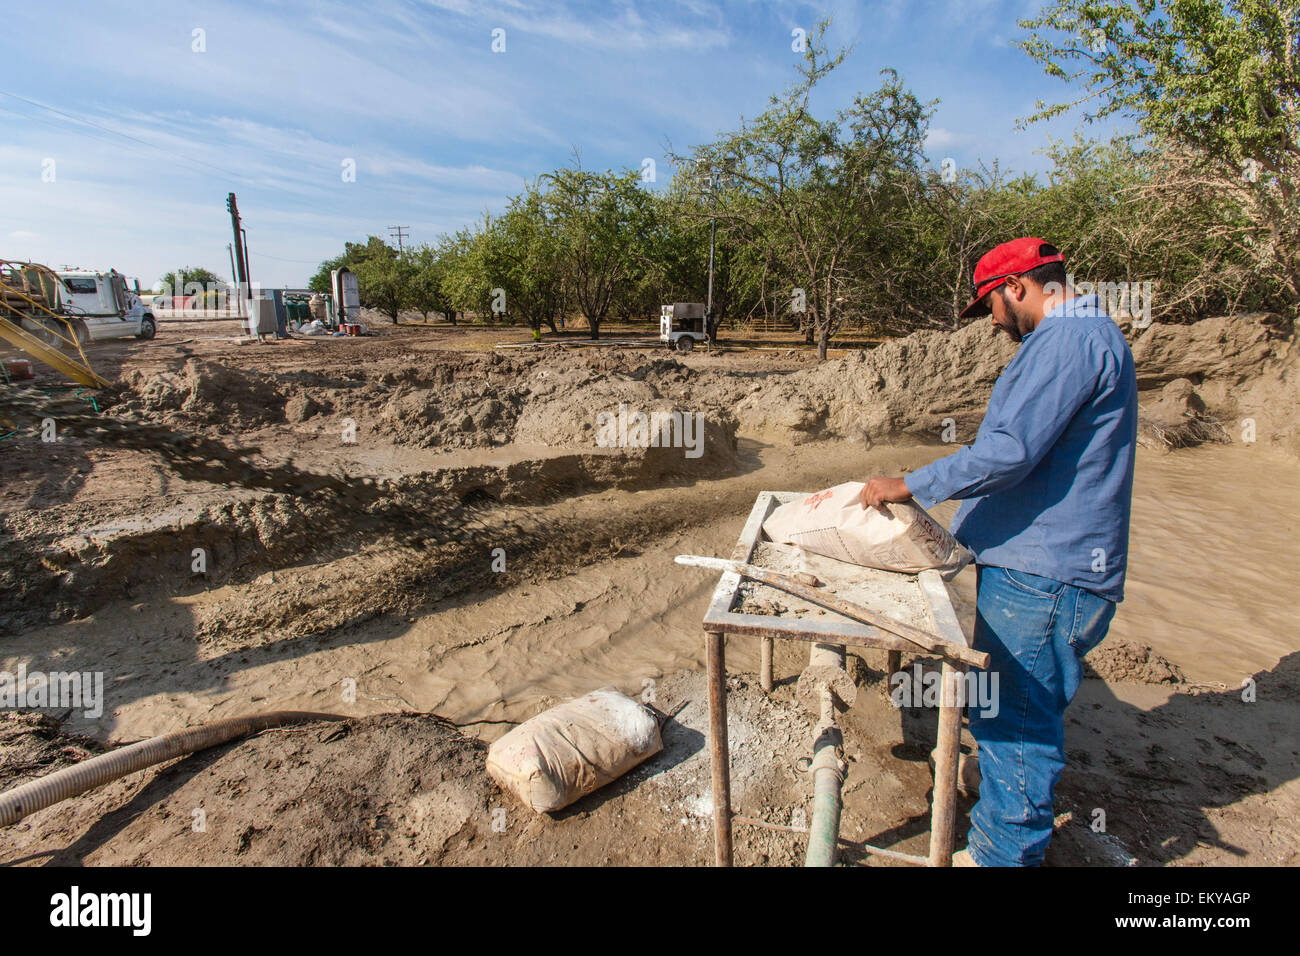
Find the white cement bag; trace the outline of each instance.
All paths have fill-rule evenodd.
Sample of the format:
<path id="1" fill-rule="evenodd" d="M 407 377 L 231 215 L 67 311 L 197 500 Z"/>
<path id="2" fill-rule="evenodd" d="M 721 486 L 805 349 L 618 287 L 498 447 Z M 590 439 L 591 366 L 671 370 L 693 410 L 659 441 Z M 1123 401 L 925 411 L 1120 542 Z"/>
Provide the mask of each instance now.
<path id="1" fill-rule="evenodd" d="M 938 568 L 946 577 L 955 574 L 973 559 L 973 555 L 921 507 L 913 502 L 886 503 L 887 513 L 874 508 L 864 508 L 859 497 L 864 483 L 849 482 L 777 507 L 763 524 L 763 531 L 774 542 L 801 547 L 808 551 L 865 567 L 909 573 Z"/>
<path id="2" fill-rule="evenodd" d="M 545 711 L 518 726 L 492 744 L 486 761 L 489 774 L 505 790 L 510 791 L 537 812 L 557 811 L 607 784 L 663 748 L 659 724 L 653 712 L 609 686 Z"/>

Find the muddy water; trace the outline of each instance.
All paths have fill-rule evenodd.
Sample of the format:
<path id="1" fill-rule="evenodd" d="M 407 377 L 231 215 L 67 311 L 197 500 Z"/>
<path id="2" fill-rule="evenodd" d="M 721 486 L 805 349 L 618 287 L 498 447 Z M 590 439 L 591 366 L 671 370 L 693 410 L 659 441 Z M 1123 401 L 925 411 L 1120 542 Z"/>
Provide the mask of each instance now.
<path id="1" fill-rule="evenodd" d="M 1300 523 L 1296 503 L 1300 488 L 1300 463 L 1267 449 L 1242 446 L 1206 446 L 1164 455 L 1138 451 L 1125 599 L 1118 609 L 1108 638 L 1150 647 L 1182 668 L 1189 681 L 1239 686 L 1242 680 L 1300 648 L 1300 634 L 1295 625 L 1296 602 L 1300 592 Z M 954 584 L 956 602 L 968 619 L 973 613 L 974 575 L 966 571 Z M 957 509 L 954 502 L 933 509 L 937 516 L 948 522 Z"/>
<path id="2" fill-rule="evenodd" d="M 575 513 L 623 512 L 670 500 L 700 520 L 687 529 L 570 573 L 497 592 L 466 594 L 414 619 L 381 618 L 322 638 L 298 639 L 211 655 L 191 637 L 199 611 L 220 606 L 238 588 L 224 588 L 178 599 L 115 605 L 85 620 L 29 631 L 4 644 L 0 667 L 106 669 L 108 711 L 95 722 L 74 717 L 70 728 L 117 740 L 133 739 L 220 716 L 289 706 L 361 714 L 407 709 L 431 711 L 468 723 L 489 738 L 556 701 L 609 683 L 632 694 L 673 671 L 703 666 L 700 624 L 717 576 L 673 565 L 676 553 L 730 554 L 757 491 L 814 489 L 851 479 L 920 466 L 940 449 L 824 446 L 754 450 L 744 475 L 680 488 L 603 492 L 568 501 Z M 1128 594 L 1112 630 L 1114 638 L 1150 646 L 1183 668 L 1189 679 L 1233 686 L 1300 646 L 1292 620 L 1300 544 L 1294 505 L 1300 467 L 1261 449 L 1221 447 L 1139 456 Z M 751 674 L 757 665 L 756 641 L 732 640 L 727 663 Z M 791 646 L 778 649 L 778 676 L 796 675 L 807 649 Z M 954 585 L 958 608 L 970 614 L 974 574 L 965 572 Z M 946 521 L 956 507 L 946 503 L 935 511 Z M 355 700 L 343 695 L 350 681 L 355 683 Z"/>
<path id="3" fill-rule="evenodd" d="M 1296 626 L 1296 605 L 1300 592 L 1300 466 L 1294 460 L 1264 449 L 1244 446 L 1207 446 L 1165 455 L 1138 456 L 1126 599 L 1117 614 L 1111 633 L 1130 642 L 1148 644 L 1183 668 L 1189 680 L 1226 683 L 1230 687 L 1300 647 L 1300 631 Z"/>
<path id="4" fill-rule="evenodd" d="M 1149 646 L 1182 667 L 1189 680 L 1238 686 L 1244 677 L 1273 665 L 1300 645 L 1293 621 L 1300 537 L 1294 502 L 1300 471 L 1294 462 L 1256 449 L 1210 447 L 1164 456 L 1142 453 L 1137 471 L 1128 591 L 1111 632 L 1114 639 Z M 432 651 L 410 684 L 438 710 L 468 719 L 517 719 L 551 697 L 566 697 L 608 682 L 630 691 L 676 668 L 702 666 L 699 625 L 716 577 L 672 566 L 672 555 L 683 552 L 728 554 L 746 516 L 738 514 L 661 543 L 637 557 L 610 562 L 522 594 L 512 593 L 432 616 L 415 627 L 432 638 L 445 627 L 486 637 L 468 646 Z M 831 455 L 819 481 L 807 474 L 800 476 L 809 489 L 860 476 L 852 465 Z M 958 605 L 970 618 L 975 576 L 968 570 L 954 585 Z M 734 640 L 728 656 L 741 669 L 754 667 L 752 641 Z M 950 502 L 936 510 L 947 521 L 956 507 Z M 792 648 L 788 667 L 799 666 Z"/>

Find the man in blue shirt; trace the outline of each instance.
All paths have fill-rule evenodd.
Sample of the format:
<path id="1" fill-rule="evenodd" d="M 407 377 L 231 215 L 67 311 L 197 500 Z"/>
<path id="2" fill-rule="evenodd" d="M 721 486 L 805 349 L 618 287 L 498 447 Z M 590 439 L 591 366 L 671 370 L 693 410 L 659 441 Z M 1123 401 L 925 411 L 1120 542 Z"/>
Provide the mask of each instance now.
<path id="1" fill-rule="evenodd" d="M 1067 285 L 1062 255 L 1051 245 L 1031 236 L 1002 244 L 982 257 L 975 270 L 975 296 L 961 316 L 991 314 L 993 326 L 1022 344 L 997 381 L 975 442 L 905 477 L 870 479 L 861 493 L 864 507 L 916 498 L 926 508 L 946 499 L 963 499 L 951 532 L 976 555 L 978 601 L 973 646 L 990 654 L 990 671 L 998 674 L 996 706 L 970 712 L 970 727 L 978 745 L 982 781 L 965 851 L 954 862 L 986 866 L 1039 865 L 1053 831 L 1053 790 L 1064 764 L 1064 711 L 1080 686 L 1083 656 L 1100 643 L 1123 596 L 1136 441 L 1137 391 L 1133 360 L 1126 340 L 1095 295 L 1078 296 Z"/>

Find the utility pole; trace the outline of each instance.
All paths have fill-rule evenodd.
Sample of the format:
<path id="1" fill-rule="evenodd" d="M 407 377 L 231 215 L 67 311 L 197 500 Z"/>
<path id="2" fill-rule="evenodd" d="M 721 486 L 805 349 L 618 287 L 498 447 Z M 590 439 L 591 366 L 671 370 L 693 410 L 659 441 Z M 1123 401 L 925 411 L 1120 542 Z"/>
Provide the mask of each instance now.
<path id="1" fill-rule="evenodd" d="M 227 208 L 231 215 L 232 228 L 234 239 L 235 264 L 237 272 L 237 281 L 241 290 L 239 298 L 249 298 L 247 260 L 240 215 L 238 211 L 235 193 L 231 192 L 227 198 Z"/>
<path id="2" fill-rule="evenodd" d="M 399 246 L 399 253 L 403 252 L 403 240 L 409 236 L 409 226 L 390 226 L 390 235 L 394 237 L 397 241 Z M 405 232 L 402 230 L 408 230 Z"/>
<path id="3" fill-rule="evenodd" d="M 705 316 L 705 329 L 710 345 L 714 340 L 713 327 L 712 302 L 714 278 L 714 266 L 716 223 L 716 205 L 718 185 L 718 179 L 716 173 L 712 178 L 712 192 L 710 238 L 708 269 L 708 283 Z"/>
<path id="4" fill-rule="evenodd" d="M 227 245 L 230 258 L 230 262 L 232 271 L 232 282 L 235 282 L 237 273 L 235 266 L 234 255 L 234 248 L 232 243 L 228 243 Z M 238 291 L 236 288 L 236 314 L 238 314 Z M 229 307 L 229 303 L 227 300 L 226 306 L 227 310 Z"/>

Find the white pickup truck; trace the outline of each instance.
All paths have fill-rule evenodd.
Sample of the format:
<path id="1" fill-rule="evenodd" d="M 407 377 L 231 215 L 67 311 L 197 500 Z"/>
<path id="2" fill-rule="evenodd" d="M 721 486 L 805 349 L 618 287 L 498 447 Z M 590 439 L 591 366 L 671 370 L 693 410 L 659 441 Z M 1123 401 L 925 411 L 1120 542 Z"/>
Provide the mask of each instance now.
<path id="1" fill-rule="evenodd" d="M 138 295 L 127 287 L 125 277 L 115 271 L 100 272 L 78 270 L 60 272 L 59 275 L 67 291 L 65 310 L 68 315 L 78 317 L 85 326 L 85 336 L 92 340 L 118 338 L 132 336 L 143 340 L 152 339 L 157 331 L 157 320 Z"/>

